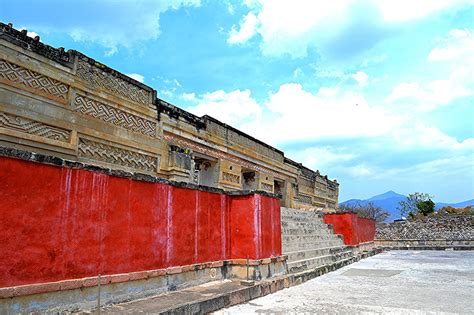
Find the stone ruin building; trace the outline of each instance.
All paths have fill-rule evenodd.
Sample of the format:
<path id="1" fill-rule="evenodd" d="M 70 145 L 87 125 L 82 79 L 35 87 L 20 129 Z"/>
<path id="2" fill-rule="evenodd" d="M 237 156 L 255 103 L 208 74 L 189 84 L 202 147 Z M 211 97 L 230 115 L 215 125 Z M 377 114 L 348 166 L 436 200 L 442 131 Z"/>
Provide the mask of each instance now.
<path id="1" fill-rule="evenodd" d="M 447 218 L 441 226 L 437 220 L 424 228 L 418 223 L 400 223 L 380 229 L 375 243 L 375 221 L 359 217 L 353 213 L 334 213 L 338 203 L 339 183 L 285 157 L 283 152 L 209 116 L 198 117 L 157 97 L 155 90 L 76 51 L 51 47 L 8 24 L 0 24 L 0 313 L 66 313 L 101 309 L 100 301 L 109 305 L 162 294 L 221 280 L 230 280 L 236 288 L 231 297 L 207 300 L 200 304 L 189 304 L 163 313 L 205 313 L 252 299 L 297 284 L 379 252 L 385 247 L 396 249 L 473 249 L 472 228 L 454 236 L 452 227 L 463 225 L 472 227 L 472 218 Z M 238 281 L 256 280 L 249 288 Z"/>
<path id="2" fill-rule="evenodd" d="M 198 117 L 159 98 L 155 90 L 77 51 L 51 47 L 41 42 L 39 38 L 28 37 L 26 30 L 20 31 L 0 22 L 0 145 L 15 148 L 126 171 L 149 174 L 175 181 L 186 182 L 229 190 L 259 190 L 282 195 L 281 206 L 295 208 L 319 208 L 331 213 L 337 207 L 339 186 L 337 182 L 286 157 L 283 152 L 209 116 Z"/>
<path id="3" fill-rule="evenodd" d="M 209 116 L 198 117 L 157 97 L 155 90 L 76 51 L 51 47 L 8 24 L 0 23 L 0 245 L 0 313 L 65 312 L 94 308 L 103 291 L 102 302 L 111 304 L 179 290 L 208 282 L 229 279 L 236 281 L 250 277 L 258 282 L 251 290 L 265 294 L 302 282 L 359 259 L 372 246 L 375 233 L 375 222 L 352 215 L 334 213 L 338 203 L 339 183 L 285 157 L 283 152 Z M 250 295 L 241 290 L 242 298 L 234 299 L 232 303 L 250 299 Z"/>

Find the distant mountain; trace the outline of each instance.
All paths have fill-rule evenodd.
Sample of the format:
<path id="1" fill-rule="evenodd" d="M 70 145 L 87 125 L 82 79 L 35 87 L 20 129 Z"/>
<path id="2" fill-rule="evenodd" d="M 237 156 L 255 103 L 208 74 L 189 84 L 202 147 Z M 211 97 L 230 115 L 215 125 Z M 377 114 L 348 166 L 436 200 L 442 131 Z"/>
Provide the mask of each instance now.
<path id="1" fill-rule="evenodd" d="M 340 205 L 360 205 L 364 206 L 371 202 L 375 205 L 389 212 L 390 214 L 386 221 L 392 221 L 396 219 L 400 219 L 401 217 L 399 210 L 396 208 L 399 206 L 399 202 L 406 199 L 406 195 L 399 194 L 393 191 L 388 191 L 388 192 L 378 195 L 372 197 L 368 199 L 360 200 L 362 199 L 351 199 L 340 203 Z M 450 203 L 436 202 L 436 209 L 439 209 L 445 206 L 451 206 L 457 208 L 461 208 L 465 207 L 469 205 L 474 205 L 474 199 L 469 200 L 457 203 Z"/>
<path id="2" fill-rule="evenodd" d="M 473 206 L 474 204 L 474 199 L 470 199 L 472 200 L 469 200 L 457 203 L 447 203 L 437 202 L 435 207 L 437 208 L 435 209 L 439 209 L 446 206 L 451 206 L 455 208 L 463 208 L 470 205 Z"/>
<path id="3" fill-rule="evenodd" d="M 399 194 L 393 191 L 388 191 L 388 192 L 378 195 L 372 197 L 366 200 L 370 201 L 385 200 L 391 198 L 406 198 L 406 196 Z"/>

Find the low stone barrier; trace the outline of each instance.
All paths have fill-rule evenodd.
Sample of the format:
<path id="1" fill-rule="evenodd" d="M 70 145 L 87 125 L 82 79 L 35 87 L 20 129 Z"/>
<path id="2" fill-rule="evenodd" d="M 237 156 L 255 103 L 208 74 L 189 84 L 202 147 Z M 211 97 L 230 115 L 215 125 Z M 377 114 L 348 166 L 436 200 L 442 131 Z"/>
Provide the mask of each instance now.
<path id="1" fill-rule="evenodd" d="M 377 223 L 375 244 L 384 248 L 399 249 L 435 249 L 474 250 L 474 215 L 466 215 L 447 214 L 443 215 L 434 215 L 406 221 L 400 221 L 389 223 Z"/>

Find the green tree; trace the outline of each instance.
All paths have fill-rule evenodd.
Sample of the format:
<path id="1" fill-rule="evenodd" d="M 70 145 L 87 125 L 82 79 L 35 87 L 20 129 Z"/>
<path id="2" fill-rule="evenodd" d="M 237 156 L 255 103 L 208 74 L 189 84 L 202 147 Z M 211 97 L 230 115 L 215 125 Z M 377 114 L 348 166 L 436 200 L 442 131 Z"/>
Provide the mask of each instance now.
<path id="1" fill-rule="evenodd" d="M 431 213 L 434 213 L 435 211 L 435 203 L 430 199 L 429 199 L 425 201 L 421 201 L 417 203 L 418 212 L 424 215 L 425 216 Z"/>
<path id="2" fill-rule="evenodd" d="M 407 198 L 399 202 L 399 206 L 397 208 L 400 212 L 402 217 L 408 217 L 406 216 L 412 217 L 416 215 L 417 213 L 421 213 L 425 215 L 429 213 L 434 212 L 435 203 L 431 199 L 434 197 L 426 193 L 414 192 L 416 193 L 409 194 Z"/>

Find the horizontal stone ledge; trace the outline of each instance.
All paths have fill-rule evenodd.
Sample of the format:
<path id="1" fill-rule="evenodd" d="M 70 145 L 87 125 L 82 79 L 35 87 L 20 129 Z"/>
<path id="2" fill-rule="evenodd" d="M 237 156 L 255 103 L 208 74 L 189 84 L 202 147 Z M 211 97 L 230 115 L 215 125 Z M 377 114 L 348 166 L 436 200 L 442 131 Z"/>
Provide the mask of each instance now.
<path id="1" fill-rule="evenodd" d="M 183 273 L 212 268 L 219 268 L 230 265 L 247 265 L 247 259 L 232 259 L 230 260 L 225 260 L 208 262 L 189 265 L 177 266 L 159 269 L 133 272 L 100 276 L 100 284 L 103 285 L 133 281 L 169 275 L 173 275 Z M 99 282 L 99 276 L 88 277 L 77 279 L 70 279 L 52 282 L 22 285 L 18 286 L 0 288 L 0 298 L 7 298 L 44 293 L 77 289 L 98 286 Z M 249 266 L 256 266 L 279 262 L 283 262 L 287 259 L 286 255 L 256 260 L 249 260 Z"/>
<path id="2" fill-rule="evenodd" d="M 287 260 L 288 256 L 286 255 L 280 255 L 282 256 L 277 256 L 268 258 L 260 259 L 255 260 L 251 259 L 248 260 L 244 258 L 240 259 L 235 259 L 225 260 L 224 263 L 226 265 L 247 265 L 247 261 L 249 266 L 256 266 L 269 264 L 279 262 L 283 262 Z"/>
<path id="3" fill-rule="evenodd" d="M 77 279 L 70 279 L 52 282 L 39 283 L 0 288 L 0 299 L 16 297 L 37 294 L 77 289 L 98 286 L 99 282 L 99 276 L 88 277 Z M 113 283 L 120 283 L 145 279 L 194 271 L 212 268 L 222 268 L 227 261 L 214 261 L 212 262 L 208 262 L 189 265 L 171 267 L 167 268 L 134 272 L 108 275 L 100 275 L 100 284 L 105 285 Z"/>
<path id="4" fill-rule="evenodd" d="M 243 190 L 227 191 L 222 189 L 209 186 L 199 185 L 191 183 L 174 181 L 148 174 L 137 172 L 130 172 L 119 169 L 108 168 L 91 164 L 69 160 L 53 156 L 11 148 L 10 147 L 0 146 L 0 156 L 12 158 L 66 168 L 79 169 L 105 174 L 111 176 L 131 179 L 133 180 L 154 183 L 159 183 L 177 187 L 222 194 L 232 196 L 262 195 L 268 197 L 281 199 L 283 195 L 260 190 Z"/>

